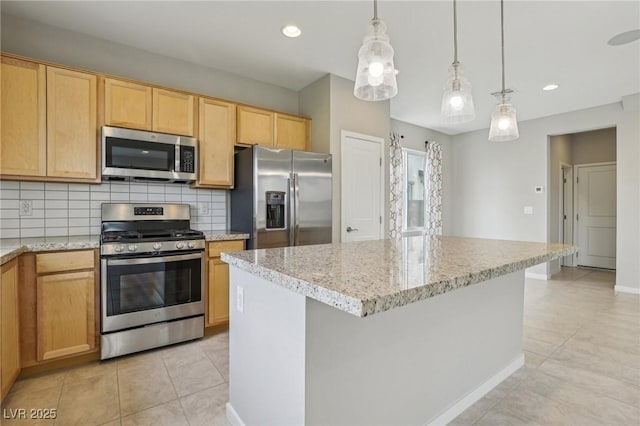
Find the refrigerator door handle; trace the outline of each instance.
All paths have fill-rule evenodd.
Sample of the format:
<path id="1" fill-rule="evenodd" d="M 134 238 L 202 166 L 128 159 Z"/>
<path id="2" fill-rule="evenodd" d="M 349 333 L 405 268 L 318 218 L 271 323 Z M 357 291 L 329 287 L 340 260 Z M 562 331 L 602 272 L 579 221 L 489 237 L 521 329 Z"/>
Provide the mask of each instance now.
<path id="1" fill-rule="evenodd" d="M 294 211 L 294 221 L 292 224 L 293 232 L 294 236 L 293 241 L 293 245 L 299 245 L 299 220 L 298 215 L 300 210 L 299 205 L 299 192 L 300 188 L 299 181 L 299 177 L 298 173 L 293 173 L 294 179 L 293 178 L 294 187 L 294 197 L 293 201 Z"/>
<path id="2" fill-rule="evenodd" d="M 296 213 L 295 208 L 295 177 L 296 177 L 294 173 L 290 173 L 288 180 L 288 191 L 289 193 L 287 211 L 288 216 L 287 221 L 289 236 L 288 240 L 290 246 L 295 245 L 295 237 L 294 222 Z"/>

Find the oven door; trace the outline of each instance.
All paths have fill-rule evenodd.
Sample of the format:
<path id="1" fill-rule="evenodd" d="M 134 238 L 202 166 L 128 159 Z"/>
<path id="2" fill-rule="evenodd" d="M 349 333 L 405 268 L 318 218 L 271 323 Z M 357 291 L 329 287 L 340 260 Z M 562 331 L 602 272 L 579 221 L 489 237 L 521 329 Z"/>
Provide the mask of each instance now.
<path id="1" fill-rule="evenodd" d="M 204 292 L 204 253 L 200 251 L 187 254 L 183 253 L 160 256 L 139 256 L 123 258 L 105 257 L 101 259 L 102 332 L 106 333 L 161 322 L 204 314 L 203 296 Z"/>

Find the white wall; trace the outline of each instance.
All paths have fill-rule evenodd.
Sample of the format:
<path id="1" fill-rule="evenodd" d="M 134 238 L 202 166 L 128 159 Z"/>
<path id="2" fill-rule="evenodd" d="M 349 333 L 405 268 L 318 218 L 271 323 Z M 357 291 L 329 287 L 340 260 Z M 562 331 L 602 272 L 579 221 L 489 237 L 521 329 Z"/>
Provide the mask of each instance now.
<path id="1" fill-rule="evenodd" d="M 549 189 L 549 242 L 560 242 L 564 239 L 559 238 L 559 234 L 561 229 L 560 220 L 561 203 L 560 198 L 562 194 L 561 183 L 563 176 L 561 169 L 563 164 L 572 165 L 572 135 L 550 136 Z M 550 275 L 560 271 L 560 260 L 556 259 L 550 262 Z M 570 217 L 568 223 L 572 223 Z"/>
<path id="2" fill-rule="evenodd" d="M 299 93 L 299 113 L 312 119 L 311 132 L 312 152 L 331 153 L 330 140 L 330 75 L 328 74 L 322 78 L 302 89 Z"/>
<path id="3" fill-rule="evenodd" d="M 341 131 L 345 130 L 382 138 L 385 140 L 383 163 L 384 167 L 383 171 L 385 184 L 384 193 L 385 206 L 389 206 L 389 145 L 390 123 L 390 101 L 367 102 L 357 99 L 353 94 L 354 82 L 334 75 L 330 75 L 330 102 L 331 106 L 330 125 L 330 137 L 331 153 L 333 157 L 334 182 L 333 223 L 333 242 L 340 241 L 341 219 L 341 160 L 340 156 L 341 148 Z M 388 226 L 387 213 L 385 210 L 383 220 L 385 226 L 384 235 L 388 235 Z"/>
<path id="4" fill-rule="evenodd" d="M 452 235 L 452 221 L 451 217 L 453 208 L 451 191 L 453 174 L 453 165 L 451 136 L 437 131 L 428 129 L 394 119 L 391 119 L 391 131 L 396 132 L 403 136 L 401 143 L 403 147 L 423 151 L 425 150 L 425 140 L 438 142 L 442 147 L 443 155 L 442 174 L 443 172 L 442 193 L 442 211 L 443 235 Z"/>
<path id="5" fill-rule="evenodd" d="M 571 135 L 571 164 L 587 164 L 592 163 L 616 161 L 616 128 L 608 128 L 593 131 L 576 133 Z"/>
<path id="6" fill-rule="evenodd" d="M 299 99 L 300 113 L 312 118 L 312 143 L 314 151 L 331 153 L 333 165 L 333 227 L 332 242 L 339 242 L 341 238 L 341 131 L 345 130 L 383 138 L 385 142 L 385 156 L 383 160 L 385 181 L 385 206 L 389 205 L 388 197 L 389 187 L 389 159 L 390 105 L 389 101 L 377 102 L 360 101 L 353 94 L 353 81 L 333 75 L 328 75 L 301 90 Z M 388 233 L 388 224 L 384 219 L 386 236 Z"/>
<path id="7" fill-rule="evenodd" d="M 488 129 L 453 136 L 454 169 L 453 174 L 453 234 L 464 236 L 539 241 L 548 241 L 550 225 L 548 216 L 549 194 L 548 190 L 549 174 L 549 135 L 558 135 L 616 126 L 617 158 L 617 286 L 640 289 L 640 205 L 640 172 L 640 130 L 637 110 L 623 110 L 621 102 L 608 105 L 526 121 L 519 123 L 520 139 L 514 142 L 496 143 L 487 141 Z M 534 206 L 534 215 L 523 215 L 524 205 Z M 547 274 L 547 265 L 532 268 L 532 272 Z M 545 194 L 534 194 L 535 185 L 545 185 Z"/>
<path id="8" fill-rule="evenodd" d="M 3 14 L 1 18 L 1 47 L 2 51 L 37 59 L 107 74 L 138 80 L 192 92 L 296 114 L 298 113 L 298 94 L 294 91 L 222 71 L 206 67 L 75 32 Z"/>

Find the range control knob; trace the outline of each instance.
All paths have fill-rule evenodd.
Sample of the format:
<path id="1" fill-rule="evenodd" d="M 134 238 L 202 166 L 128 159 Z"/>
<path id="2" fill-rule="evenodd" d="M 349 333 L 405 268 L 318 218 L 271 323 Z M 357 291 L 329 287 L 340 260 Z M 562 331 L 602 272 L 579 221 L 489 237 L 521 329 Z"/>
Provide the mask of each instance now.
<path id="1" fill-rule="evenodd" d="M 133 252 L 137 250 L 137 246 L 134 244 L 132 244 L 128 246 L 128 250 L 129 252 Z"/>
<path id="2" fill-rule="evenodd" d="M 161 249 L 162 245 L 161 243 L 154 243 L 153 246 L 153 250 L 158 251 Z"/>
<path id="3" fill-rule="evenodd" d="M 184 247 L 184 243 L 182 242 L 177 242 L 176 244 L 176 248 L 179 249 L 185 248 Z"/>
<path id="4" fill-rule="evenodd" d="M 189 241 L 187 245 L 188 245 L 188 248 L 193 249 L 195 247 L 195 243 L 193 241 Z"/>
<path id="5" fill-rule="evenodd" d="M 114 251 L 118 253 L 122 252 L 124 249 L 124 245 L 117 245 L 114 247 Z"/>

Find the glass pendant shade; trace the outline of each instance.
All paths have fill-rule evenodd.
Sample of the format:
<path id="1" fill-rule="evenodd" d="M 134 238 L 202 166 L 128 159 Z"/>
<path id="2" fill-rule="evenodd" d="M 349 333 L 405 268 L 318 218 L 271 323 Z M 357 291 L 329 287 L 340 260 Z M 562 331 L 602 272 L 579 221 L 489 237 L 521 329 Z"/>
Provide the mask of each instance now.
<path id="1" fill-rule="evenodd" d="M 381 20 L 373 19 L 370 24 L 368 34 L 363 38 L 363 43 L 358 52 L 358 65 L 354 90 L 354 94 L 357 98 L 368 101 L 382 101 L 393 97 L 398 93 L 395 70 L 393 61 L 394 51 L 389 42 L 389 38 L 386 34 L 386 26 Z"/>
<path id="2" fill-rule="evenodd" d="M 501 103 L 496 108 L 492 114 L 492 117 L 489 134 L 489 140 L 498 142 L 503 141 L 512 141 L 518 139 L 519 135 L 515 108 L 510 104 L 506 98 L 503 98 Z"/>
<path id="3" fill-rule="evenodd" d="M 475 117 L 475 110 L 471 92 L 472 88 L 470 83 L 464 74 L 464 71 L 460 63 L 454 63 L 449 68 L 449 72 L 447 82 L 444 89 L 441 107 L 441 119 L 444 124 L 452 125 L 472 121 Z"/>

